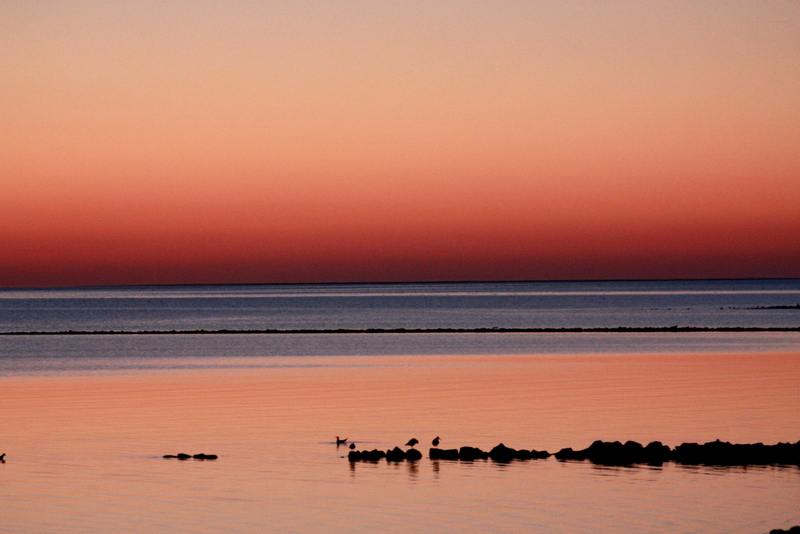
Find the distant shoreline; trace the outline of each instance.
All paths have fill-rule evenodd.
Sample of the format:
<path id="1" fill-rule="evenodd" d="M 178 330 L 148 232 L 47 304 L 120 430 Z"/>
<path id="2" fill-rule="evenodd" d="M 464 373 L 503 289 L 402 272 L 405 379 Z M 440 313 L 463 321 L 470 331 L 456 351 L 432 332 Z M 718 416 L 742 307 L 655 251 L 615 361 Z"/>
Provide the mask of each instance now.
<path id="1" fill-rule="evenodd" d="M 77 330 L 55 331 L 40 331 L 0 332 L 0 336 L 69 336 L 78 335 L 82 336 L 103 335 L 222 335 L 259 334 L 272 335 L 327 334 L 410 334 L 475 333 L 479 334 L 506 333 L 664 333 L 701 333 L 726 332 L 730 333 L 743 332 L 800 332 L 800 326 L 796 327 L 712 327 L 670 326 L 668 327 L 608 327 L 586 328 L 415 328 L 323 329 L 225 329 L 207 330 L 203 329 L 191 330 L 144 330 L 140 331 L 124 330 L 120 331 L 106 330 L 81 331 Z"/>

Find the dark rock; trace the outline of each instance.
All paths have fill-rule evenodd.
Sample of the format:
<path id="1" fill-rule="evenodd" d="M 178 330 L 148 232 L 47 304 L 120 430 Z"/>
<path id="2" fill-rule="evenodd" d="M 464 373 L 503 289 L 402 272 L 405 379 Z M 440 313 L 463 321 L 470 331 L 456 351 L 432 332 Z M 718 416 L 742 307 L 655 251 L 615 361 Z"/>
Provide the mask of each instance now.
<path id="1" fill-rule="evenodd" d="M 669 460 L 671 455 L 671 450 L 668 446 L 664 445 L 659 441 L 655 441 L 650 443 L 644 447 L 644 462 L 645 462 L 651 465 L 660 465 Z"/>
<path id="2" fill-rule="evenodd" d="M 415 449 L 409 449 L 405 454 L 406 460 L 413 462 L 416 461 L 420 460 L 423 456 L 421 452 Z"/>
<path id="3" fill-rule="evenodd" d="M 191 458 L 191 455 L 183 453 L 179 453 L 176 457 L 181 460 L 185 460 Z"/>
<path id="4" fill-rule="evenodd" d="M 787 530 L 779 529 L 774 529 L 770 531 L 770 534 L 800 534 L 800 526 L 793 526 Z"/>
<path id="5" fill-rule="evenodd" d="M 531 452 L 531 459 L 545 459 L 550 457 L 551 455 L 549 452 L 545 451 L 538 451 L 533 449 L 529 452 Z"/>
<path id="6" fill-rule="evenodd" d="M 204 460 L 214 460 L 218 458 L 217 455 L 199 453 L 201 454 L 197 454 L 193 455 L 194 460 L 195 459 Z"/>
<path id="7" fill-rule="evenodd" d="M 748 444 L 734 444 L 718 440 L 704 444 L 686 443 L 676 446 L 670 458 L 677 463 L 688 465 L 736 466 L 755 465 L 800 465 L 800 441 L 794 444 L 788 443 L 779 443 L 775 445 L 766 445 L 762 443 Z"/>
<path id="8" fill-rule="evenodd" d="M 363 461 L 376 462 L 385 457 L 386 457 L 386 452 L 375 449 L 369 451 L 361 451 L 353 450 L 349 451 L 348 455 L 348 459 L 350 462 Z"/>
<path id="9" fill-rule="evenodd" d="M 514 455 L 514 459 L 519 460 L 529 460 L 532 458 L 531 451 L 529 450 L 521 449 L 516 451 Z"/>
<path id="10" fill-rule="evenodd" d="M 429 448 L 429 459 L 459 460 L 459 453 L 458 449 L 447 449 L 445 450 L 437 448 Z"/>
<path id="11" fill-rule="evenodd" d="M 461 447 L 459 451 L 459 459 L 463 461 L 472 461 L 478 459 L 487 459 L 489 456 L 489 454 L 482 450 L 478 448 L 470 447 Z"/>
<path id="12" fill-rule="evenodd" d="M 384 451 L 373 449 L 374 450 L 362 452 L 362 459 L 367 461 L 376 462 L 381 459 L 386 457 L 386 453 Z"/>
<path id="13" fill-rule="evenodd" d="M 406 460 L 407 456 L 406 452 L 399 448 L 400 447 L 396 447 L 391 450 L 386 452 L 386 457 L 387 461 L 398 462 Z M 409 453 L 411 452 L 409 449 Z"/>
<path id="14" fill-rule="evenodd" d="M 501 463 L 507 463 L 514 459 L 515 455 L 517 452 L 516 450 L 505 446 L 502 442 L 496 446 L 489 452 L 489 456 L 493 461 Z"/>
<path id="15" fill-rule="evenodd" d="M 564 448 L 554 454 L 555 458 L 561 461 L 572 460 L 581 460 L 586 459 L 581 457 L 571 448 Z"/>

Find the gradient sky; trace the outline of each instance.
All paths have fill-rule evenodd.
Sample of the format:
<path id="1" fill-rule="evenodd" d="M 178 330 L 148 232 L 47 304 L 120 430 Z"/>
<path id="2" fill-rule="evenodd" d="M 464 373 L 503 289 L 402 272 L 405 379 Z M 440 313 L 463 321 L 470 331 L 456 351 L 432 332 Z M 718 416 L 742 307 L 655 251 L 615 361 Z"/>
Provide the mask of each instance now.
<path id="1" fill-rule="evenodd" d="M 130 1 L 21 2 L 1 0 L 0 5 L 0 287 L 117 284 L 763 277 L 800 277 L 800 2 L 530 2 L 426 1 L 190 2 Z"/>

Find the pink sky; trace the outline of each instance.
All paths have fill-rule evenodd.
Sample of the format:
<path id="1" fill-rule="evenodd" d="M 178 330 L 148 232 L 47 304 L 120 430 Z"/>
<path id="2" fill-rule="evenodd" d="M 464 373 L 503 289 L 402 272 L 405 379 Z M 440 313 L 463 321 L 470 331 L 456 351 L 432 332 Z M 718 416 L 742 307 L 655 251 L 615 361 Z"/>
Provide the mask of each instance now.
<path id="1" fill-rule="evenodd" d="M 0 287 L 100 284 L 618 278 L 799 277 L 800 268 L 800 4 L 793 2 L 484 3 L 480 2 L 69 2 L 0 2 Z"/>

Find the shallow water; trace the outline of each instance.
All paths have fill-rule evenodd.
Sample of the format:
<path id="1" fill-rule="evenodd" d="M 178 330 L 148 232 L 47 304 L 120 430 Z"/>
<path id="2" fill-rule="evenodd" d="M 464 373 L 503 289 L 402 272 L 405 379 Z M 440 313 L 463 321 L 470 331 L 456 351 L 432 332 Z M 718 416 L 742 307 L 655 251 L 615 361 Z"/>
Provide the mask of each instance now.
<path id="1" fill-rule="evenodd" d="M 2 466 L 0 530 L 11 532 L 79 532 L 130 531 L 212 532 L 421 530 L 581 532 L 761 532 L 799 522 L 800 472 L 794 467 L 712 468 L 680 466 L 611 468 L 551 459 L 502 465 L 487 461 L 350 464 L 332 441 L 337 434 L 355 440 L 361 448 L 391 448 L 415 436 L 424 442 L 439 434 L 447 447 L 471 445 L 488 449 L 501 441 L 512 447 L 554 451 L 567 446 L 583 448 L 595 439 L 661 440 L 672 446 L 687 441 L 777 442 L 798 440 L 800 354 L 743 354 L 312 357 L 300 367 L 265 361 L 259 368 L 128 371 L 124 374 L 7 377 L 2 379 L 0 423 L 7 460 Z M 218 453 L 217 461 L 163 460 L 163 453 Z"/>
<path id="2" fill-rule="evenodd" d="M 421 460 L 416 463 L 350 464 L 333 442 L 336 435 L 355 440 L 360 448 L 390 448 L 416 436 L 424 453 L 432 436 L 441 435 L 443 447 L 506 445 L 554 452 L 563 447 L 584 448 L 594 440 L 659 440 L 669 445 L 715 440 L 771 443 L 800 440 L 800 333 L 553 334 L 456 334 L 0 336 L 0 452 L 8 455 L 0 470 L 0 532 L 178 532 L 415 531 L 759 533 L 800 523 L 800 469 L 794 467 L 713 468 L 676 466 L 611 468 L 551 459 L 507 464 Z M 137 311 L 104 323 L 88 318 L 84 325 L 155 324 Z M 218 453 L 217 461 L 164 460 L 162 454 Z M 223 297 L 213 322 L 238 314 Z M 182 309 L 186 325 L 213 324 Z M 67 312 L 60 320 L 33 324 L 61 330 Z M 23 299 L 8 309 L 41 306 L 31 299 Z M 750 296 L 753 301 L 766 302 L 764 294 Z M 465 308 L 456 320 L 474 315 Z"/>

